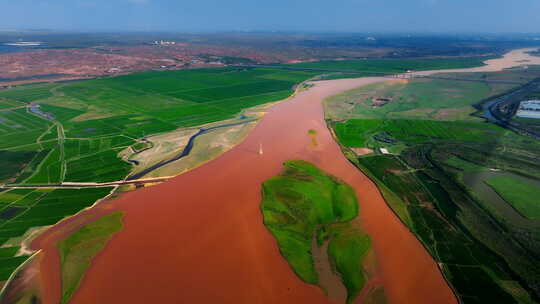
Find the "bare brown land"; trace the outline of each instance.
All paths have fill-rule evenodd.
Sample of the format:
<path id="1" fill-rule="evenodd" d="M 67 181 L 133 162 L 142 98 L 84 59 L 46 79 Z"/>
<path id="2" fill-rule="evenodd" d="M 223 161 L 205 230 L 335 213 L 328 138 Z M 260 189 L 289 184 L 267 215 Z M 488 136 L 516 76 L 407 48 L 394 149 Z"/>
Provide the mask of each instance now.
<path id="1" fill-rule="evenodd" d="M 27 52 L 0 54 L 0 78 L 11 79 L 16 78 L 55 74 L 60 75 L 41 79 L 9 80 L 0 80 L 0 86 L 17 85 L 35 82 L 54 81 L 89 78 L 157 69 L 175 69 L 214 66 L 223 66 L 224 64 L 208 55 L 218 56 L 240 57 L 263 63 L 287 61 L 287 58 L 259 52 L 246 47 L 231 47 L 192 45 L 180 43 L 173 46 L 152 46 L 114 47 L 96 47 L 80 49 L 54 50 L 39 50 Z"/>
<path id="2" fill-rule="evenodd" d="M 370 154 L 374 152 L 372 149 L 366 148 L 351 148 L 351 150 L 357 154 L 359 156 Z"/>
<path id="3" fill-rule="evenodd" d="M 10 53 L 0 54 L 0 88 L 10 86 L 39 82 L 48 82 L 91 78 L 151 70 L 178 69 L 222 66 L 226 64 L 220 60 L 221 57 L 249 59 L 253 62 L 262 63 L 294 63 L 308 61 L 315 61 L 317 56 L 327 57 L 332 56 L 370 56 L 379 57 L 390 53 L 392 49 L 364 48 L 353 51 L 342 51 L 320 52 L 310 49 L 295 48 L 283 50 L 270 50 L 247 46 L 206 45 L 183 43 L 177 43 L 173 45 L 162 46 L 154 45 L 124 46 L 99 46 L 76 49 L 59 49 L 39 50 L 17 53 Z M 33 77 L 47 75 L 49 77 L 32 79 L 16 79 L 22 77 Z"/>

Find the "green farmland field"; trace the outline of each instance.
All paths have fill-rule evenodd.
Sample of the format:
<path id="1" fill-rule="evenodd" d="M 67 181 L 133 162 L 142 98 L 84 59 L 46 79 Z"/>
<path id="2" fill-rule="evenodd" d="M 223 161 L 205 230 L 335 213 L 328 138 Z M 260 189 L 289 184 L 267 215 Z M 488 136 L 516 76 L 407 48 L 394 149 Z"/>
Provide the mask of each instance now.
<path id="1" fill-rule="evenodd" d="M 426 70 L 453 69 L 482 66 L 484 61 L 493 58 L 484 56 L 484 57 L 455 58 L 447 59 L 392 59 L 370 60 L 349 60 L 331 61 L 309 62 L 295 64 L 289 65 L 295 67 L 335 70 L 355 70 L 365 72 L 374 72 L 397 73 L 405 72 L 409 70 L 421 71 Z"/>
<path id="2" fill-rule="evenodd" d="M 484 82 L 452 81 L 440 79 L 412 79 L 414 80 L 376 83 L 336 95 L 326 100 L 325 105 L 325 114 L 327 118 L 335 120 L 352 119 L 425 119 L 450 121 L 463 120 L 469 120 L 478 121 L 479 119 L 470 115 L 476 111 L 473 105 L 491 96 L 501 94 L 517 85 L 497 82 Z M 535 74 L 520 70 L 503 72 L 481 73 L 436 74 L 441 77 L 457 77 L 480 80 L 496 80 L 525 81 L 534 78 Z M 374 102 L 379 98 L 387 101 L 382 105 L 374 106 Z"/>
<path id="3" fill-rule="evenodd" d="M 51 84 L 40 84 L 38 85 L 31 85 L 23 86 L 9 90 L 0 91 L 0 100 L 15 101 L 21 102 L 23 103 L 32 102 L 50 97 L 54 95 L 49 91 L 57 85 Z"/>
<path id="4" fill-rule="evenodd" d="M 360 156 L 344 148 L 350 160 L 375 181 L 389 206 L 423 243 L 433 257 L 442 267 L 443 273 L 455 290 L 462 303 L 536 303 L 540 273 L 536 257 L 540 254 L 540 229 L 536 199 L 540 191 L 535 185 L 506 179 L 491 179 L 487 176 L 524 176 L 523 180 L 540 180 L 540 142 L 471 116 L 477 110 L 472 106 L 488 97 L 500 94 L 516 86 L 500 83 L 490 84 L 478 82 L 467 83 L 443 80 L 416 79 L 408 82 L 382 83 L 355 89 L 330 98 L 325 103 L 325 114 L 339 141 L 344 147 L 365 147 L 375 150 L 373 154 Z M 530 73 L 517 69 L 498 73 L 469 73 L 461 75 L 447 75 L 483 79 L 529 80 L 539 76 L 537 71 Z M 383 155 L 384 148 L 394 155 Z M 375 106 L 374 100 L 384 101 Z"/>
<path id="5" fill-rule="evenodd" d="M 296 84 L 315 75 L 311 72 L 242 68 L 218 68 L 210 69 L 150 72 L 63 84 L 43 84 L 23 86 L 12 89 L 0 91 L 0 107 L 6 110 L 0 112 L 0 151 L 10 163 L 0 169 L 0 180 L 12 182 L 34 184 L 72 182 L 106 182 L 120 180 L 127 176 L 131 170 L 131 165 L 120 158 L 119 152 L 135 143 L 137 139 L 151 135 L 233 118 L 246 108 L 286 98 L 291 95 Z M 39 111 L 52 115 L 50 120 L 39 113 L 31 113 L 24 107 L 30 103 L 39 104 Z"/>
<path id="6" fill-rule="evenodd" d="M 478 209 L 463 202 L 453 200 L 445 185 L 423 172 L 417 172 L 410 170 L 395 156 L 374 156 L 359 159 L 359 166 L 373 178 L 379 186 L 388 189 L 393 194 L 384 196 L 391 207 L 418 237 L 423 243 L 437 262 L 443 266 L 443 272 L 455 289 L 458 295 L 464 303 L 516 303 L 513 292 L 505 288 L 503 281 L 512 281 L 512 272 L 507 268 L 505 263 L 498 255 L 487 249 L 476 240 L 465 227 L 462 222 L 471 217 L 476 217 L 479 225 L 485 220 Z M 512 283 L 517 285 L 515 292 L 526 294 L 516 281 Z M 467 218 L 462 218 L 460 214 L 464 214 Z"/>
<path id="7" fill-rule="evenodd" d="M 510 204 L 521 214 L 529 219 L 540 220 L 540 187 L 514 178 L 506 177 L 497 177 L 486 180 L 486 183 L 492 187 L 506 202 Z"/>
<path id="8" fill-rule="evenodd" d="M 12 242 L 8 240 L 18 238 L 22 236 L 31 228 L 51 225 L 66 217 L 74 214 L 85 208 L 90 206 L 110 192 L 112 188 L 95 188 L 82 190 L 78 189 L 59 189 L 55 190 L 43 189 L 17 189 L 0 192 L 0 243 L 4 244 L 4 247 L 0 249 L 0 281 L 5 281 L 18 266 L 28 258 L 28 256 L 15 256 L 19 248 L 16 241 Z"/>
<path id="9" fill-rule="evenodd" d="M 379 135 L 383 134 L 386 139 L 393 142 L 400 142 L 412 144 L 417 143 L 444 141 L 452 141 L 485 142 L 493 139 L 493 136 L 504 136 L 504 130 L 494 125 L 481 122 L 449 121 L 422 120 L 400 119 L 392 120 L 374 119 L 354 119 L 344 122 L 339 122 L 334 125 L 337 137 L 342 144 L 349 147 L 362 147 L 369 146 L 369 143 L 373 143 L 373 137 Z"/>
<path id="10" fill-rule="evenodd" d="M 42 84 L 23 86 L 0 91 L 0 108 L 8 110 L 0 112 L 0 150 L 38 153 L 44 165 L 26 161 L 12 167 L 12 173 L 1 174 L 7 181 L 17 178 L 17 182 L 37 183 L 46 182 L 109 181 L 120 179 L 128 174 L 131 167 L 117 155 L 119 151 L 134 144 L 137 139 L 150 135 L 172 131 L 179 128 L 196 126 L 236 117 L 246 108 L 283 99 L 291 95 L 296 84 L 321 73 L 312 71 L 281 70 L 278 66 L 274 68 L 246 68 L 242 67 L 150 72 L 61 84 Z M 481 65 L 483 58 L 473 58 L 406 60 L 375 60 L 305 63 L 297 66 L 318 67 L 332 65 L 339 68 L 362 69 L 379 72 L 444 68 L 457 68 Z M 53 119 L 49 120 L 34 113 L 30 113 L 23 107 L 30 103 L 39 104 L 41 111 L 52 115 Z M 120 143 L 113 143 L 108 150 L 104 144 L 95 144 L 105 138 L 122 139 Z M 102 165 L 109 167 L 106 171 L 95 170 L 92 175 L 88 172 Z M 25 172 L 18 179 L 16 170 Z M 54 157 L 42 158 L 52 153 Z M 80 151 L 75 150 L 78 141 Z M 59 156 L 58 162 L 52 160 Z"/>

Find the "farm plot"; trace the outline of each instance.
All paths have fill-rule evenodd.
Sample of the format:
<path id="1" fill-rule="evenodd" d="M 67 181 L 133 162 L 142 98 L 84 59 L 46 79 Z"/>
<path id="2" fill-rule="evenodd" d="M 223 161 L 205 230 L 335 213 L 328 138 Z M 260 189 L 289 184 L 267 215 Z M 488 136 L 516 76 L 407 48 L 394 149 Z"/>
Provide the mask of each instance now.
<path id="1" fill-rule="evenodd" d="M 471 122 L 457 121 L 451 122 L 443 121 L 399 119 L 393 120 L 359 119 L 355 119 L 344 122 L 335 123 L 334 128 L 339 141 L 344 145 L 350 147 L 364 147 L 369 146 L 369 142 L 373 143 L 373 139 L 377 134 L 386 139 L 386 145 L 400 142 L 408 144 L 424 143 L 428 142 L 445 141 L 484 142 L 492 140 L 496 136 L 504 136 L 504 130 L 494 125 L 480 122 Z"/>
<path id="2" fill-rule="evenodd" d="M 146 115 L 161 121 L 173 122 L 176 127 L 195 124 L 199 121 L 209 122 L 227 119 L 236 114 L 243 108 L 275 100 L 290 95 L 295 84 L 313 76 L 313 73 L 301 73 L 271 70 L 243 68 L 224 68 L 222 69 L 192 70 L 158 72 L 151 72 L 83 82 L 66 86 L 60 89 L 65 95 L 82 103 L 91 111 L 92 106 L 109 109 L 111 113 Z M 252 97 L 247 104 L 242 104 L 243 98 Z M 286 80 L 290 72 L 291 80 Z M 220 103 L 223 99 L 230 101 Z"/>
<path id="3" fill-rule="evenodd" d="M 325 103 L 325 115 L 332 120 L 381 118 L 394 119 L 424 119 L 453 121 L 457 120 L 478 121 L 477 117 L 471 116 L 476 110 L 473 106 L 483 100 L 492 96 L 500 94 L 519 85 L 516 84 L 489 82 L 452 81 L 440 79 L 414 79 L 372 84 L 349 91 L 329 98 Z M 538 74 L 538 72 L 528 74 L 523 71 L 503 71 L 505 72 L 482 73 L 436 74 L 441 77 L 459 77 L 468 79 L 481 80 L 485 79 L 523 81 Z"/>
<path id="4" fill-rule="evenodd" d="M 441 59 L 422 59 L 418 60 L 412 59 L 392 59 L 370 60 L 349 60 L 331 61 L 309 62 L 294 64 L 288 66 L 296 67 L 322 69 L 335 70 L 356 70 L 364 72 L 375 72 L 398 73 L 405 72 L 409 70 L 417 70 L 415 71 L 428 70 L 450 69 L 474 67 L 484 65 L 484 61 L 493 58 L 485 56 L 483 57 L 471 57 L 463 58 Z"/>
<path id="5" fill-rule="evenodd" d="M 68 216 L 72 215 L 85 208 L 91 205 L 97 200 L 108 194 L 112 188 L 90 188 L 83 191 L 76 189 L 41 190 L 27 189 L 16 189 L 0 193 L 0 244 L 4 244 L 0 251 L 0 281 L 5 281 L 14 270 L 17 267 L 29 257 L 27 256 L 16 256 L 19 250 L 17 241 L 10 241 L 10 239 L 21 237 L 31 228 L 51 225 Z"/>
<path id="6" fill-rule="evenodd" d="M 443 265 L 443 271 L 464 303 L 477 303 L 492 302 L 517 303 L 513 296 L 513 292 L 507 289 L 501 282 L 506 281 L 513 281 L 511 272 L 506 266 L 505 262 L 495 253 L 486 248 L 472 237 L 464 227 L 460 218 L 456 216 L 462 207 L 455 202 L 441 184 L 423 172 L 414 171 L 409 169 L 394 156 L 374 156 L 359 159 L 359 165 L 370 174 L 379 186 L 389 190 L 392 195 L 384 195 L 389 204 L 406 224 L 415 232 L 437 262 Z M 515 282 L 517 287 L 514 292 L 526 292 Z"/>
<path id="7" fill-rule="evenodd" d="M 40 84 L 38 85 L 33 85 L 23 86 L 16 88 L 8 90 L 4 90 L 0 91 L 0 99 L 4 99 L 18 101 L 25 103 L 33 102 L 38 100 L 45 99 L 54 95 L 49 90 L 58 85 L 52 84 Z"/>
<path id="8" fill-rule="evenodd" d="M 540 187 L 511 177 L 496 177 L 485 180 L 485 182 L 495 190 L 504 200 L 518 211 L 522 215 L 533 220 L 540 220 L 540 203 L 538 203 L 538 196 L 540 193 Z"/>
<path id="9" fill-rule="evenodd" d="M 28 163 L 32 160 L 37 153 L 32 151 L 21 152 L 17 152 L 5 151 L 0 150 L 0 167 L 3 170 L 0 170 L 0 183 L 8 180 L 16 176 L 25 166 Z"/>
<path id="10" fill-rule="evenodd" d="M 130 166 L 117 155 L 124 148 L 133 144 L 136 139 L 155 134 L 169 132 L 181 127 L 189 127 L 232 118 L 246 108 L 286 98 L 290 95 L 296 83 L 311 77 L 315 73 L 246 68 L 217 68 L 211 69 L 151 72 L 64 84 L 32 85 L 0 92 L 0 101 L 7 111 L 0 111 L 0 149 L 8 149 L 14 152 L 33 152 L 22 163 L 7 171 L 5 175 L 24 171 L 16 181 L 35 184 L 83 181 L 111 181 L 123 179 L 130 172 Z M 15 108 L 30 102 L 39 105 L 39 110 L 49 116 L 27 112 L 26 108 Z M 37 153 L 39 158 L 31 157 Z"/>
<path id="11" fill-rule="evenodd" d="M 25 105 L 25 103 L 13 100 L 6 99 L 2 97 L 0 97 L 0 110 L 4 110 L 11 109 L 23 106 Z"/>
<path id="12" fill-rule="evenodd" d="M 73 160 L 67 162 L 67 170 L 65 178 L 65 181 L 78 182 L 104 182 L 122 180 L 128 174 L 132 167 L 128 163 L 121 160 L 118 155 L 121 149 L 110 149 Z"/>

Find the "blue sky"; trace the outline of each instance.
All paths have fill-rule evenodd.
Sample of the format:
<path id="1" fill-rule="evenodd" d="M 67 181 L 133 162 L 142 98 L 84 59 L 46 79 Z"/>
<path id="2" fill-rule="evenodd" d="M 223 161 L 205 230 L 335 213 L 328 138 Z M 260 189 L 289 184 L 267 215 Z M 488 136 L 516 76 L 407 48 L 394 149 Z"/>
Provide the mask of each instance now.
<path id="1" fill-rule="evenodd" d="M 540 32 L 540 0 L 338 0 L 167 0 L 0 0 L 0 29 L 35 29 L 94 30 L 158 30 L 183 31 L 250 30 L 334 31 L 361 32 L 526 32 Z"/>

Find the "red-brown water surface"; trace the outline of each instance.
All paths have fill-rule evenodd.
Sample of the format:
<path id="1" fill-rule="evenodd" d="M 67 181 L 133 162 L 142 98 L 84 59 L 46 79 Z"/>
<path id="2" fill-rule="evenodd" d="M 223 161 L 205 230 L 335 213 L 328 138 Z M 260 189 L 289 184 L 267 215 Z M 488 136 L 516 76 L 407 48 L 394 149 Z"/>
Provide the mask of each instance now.
<path id="1" fill-rule="evenodd" d="M 358 222 L 372 238 L 378 267 L 377 280 L 383 284 L 391 303 L 457 303 L 455 298 L 435 263 L 419 242 L 388 208 L 374 184 L 346 160 L 325 125 L 321 102 L 324 98 L 359 86 L 385 80 L 378 78 L 365 78 L 318 82 L 316 86 L 272 107 L 252 133 L 240 144 L 213 161 L 160 185 L 125 194 L 118 199 L 104 202 L 54 227 L 33 242 L 34 249 L 43 249 L 42 270 L 43 303 L 58 303 L 60 298 L 59 260 L 55 243 L 77 227 L 99 216 L 115 210 L 125 211 L 125 227 L 94 260 L 80 288 L 72 299 L 73 303 L 329 303 L 322 291 L 299 280 L 281 256 L 275 241 L 263 224 L 259 207 L 261 198 L 260 186 L 263 181 L 279 173 L 285 160 L 302 159 L 312 162 L 324 170 L 340 178 L 355 188 L 361 207 L 361 215 Z M 504 58 L 491 61 L 488 66 L 473 71 L 489 71 L 519 65 L 525 55 L 524 51 L 513 51 Z M 316 130 L 316 145 L 308 133 L 310 129 Z M 265 154 L 258 154 L 260 144 Z"/>
<path id="2" fill-rule="evenodd" d="M 215 160 L 160 185 L 125 194 L 118 199 L 102 203 L 101 207 L 81 214 L 114 210 L 125 210 L 125 229 L 111 240 L 106 249 L 96 257 L 72 303 L 328 303 L 321 290 L 299 280 L 281 256 L 275 241 L 263 224 L 260 208 L 260 188 L 263 181 L 279 173 L 283 162 L 290 159 L 302 159 L 312 162 L 324 170 L 342 179 L 355 188 L 361 205 L 361 225 L 372 238 L 384 286 L 392 303 L 456 303 L 455 297 L 447 285 L 436 264 L 418 241 L 388 208 L 374 184 L 357 169 L 347 161 L 334 141 L 324 122 L 321 99 L 355 87 L 384 80 L 377 77 L 323 82 L 287 101 L 274 105 L 245 141 Z M 34 246 L 44 249 L 44 303 L 56 303 L 60 293 L 57 270 L 58 258 L 53 244 L 63 233 L 50 232 L 35 241 Z M 315 147 L 309 129 L 317 131 Z M 260 144 L 263 149 L 263 156 L 258 153 Z"/>

